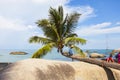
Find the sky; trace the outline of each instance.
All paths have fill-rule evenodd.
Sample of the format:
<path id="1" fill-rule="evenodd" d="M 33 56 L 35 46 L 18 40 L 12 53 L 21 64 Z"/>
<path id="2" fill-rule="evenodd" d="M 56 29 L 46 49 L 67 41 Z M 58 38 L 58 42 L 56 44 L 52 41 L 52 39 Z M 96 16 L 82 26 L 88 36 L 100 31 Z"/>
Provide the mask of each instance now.
<path id="1" fill-rule="evenodd" d="M 75 31 L 81 39 L 82 38 L 83 38 L 87 40 L 87 43 L 84 45 L 78 45 L 83 49 L 107 49 L 105 48 L 112 49 L 116 49 L 120 47 L 120 4 L 120 0 L 0 0 L 0 45 L 0 49 L 37 49 L 41 47 L 43 45 L 39 44 L 30 44 L 29 42 L 29 38 L 32 36 L 38 35 L 39 36 L 44 36 L 42 31 L 37 26 L 35 23 L 36 21 L 41 19 L 48 18 L 48 11 L 50 7 L 56 8 L 60 5 L 62 5 L 64 9 L 64 14 L 71 13 L 74 11 L 75 11 L 81 14 L 77 27 Z"/>

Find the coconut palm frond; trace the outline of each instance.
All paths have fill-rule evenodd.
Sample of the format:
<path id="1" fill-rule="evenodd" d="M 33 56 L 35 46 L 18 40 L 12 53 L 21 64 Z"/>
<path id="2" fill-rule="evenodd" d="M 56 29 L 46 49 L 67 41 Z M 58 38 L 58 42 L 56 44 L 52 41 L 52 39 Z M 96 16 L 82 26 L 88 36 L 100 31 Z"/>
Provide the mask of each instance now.
<path id="1" fill-rule="evenodd" d="M 75 37 L 69 37 L 65 39 L 65 44 L 73 44 L 77 43 L 77 44 L 81 43 L 82 45 L 86 43 L 86 40 L 81 38 Z"/>
<path id="2" fill-rule="evenodd" d="M 49 11 L 49 18 L 50 22 L 55 23 L 56 27 L 59 27 L 61 22 L 63 21 L 63 10 L 62 6 L 59 6 L 57 11 L 56 9 L 55 9 L 51 7 Z"/>
<path id="3" fill-rule="evenodd" d="M 64 12 L 63 14 L 63 10 L 62 6 L 59 6 L 58 8 L 58 12 L 60 16 L 59 24 L 57 25 L 59 25 L 58 29 L 59 35 L 62 39 L 63 34 L 65 30 L 65 25 L 64 27 L 65 24 L 63 23 L 67 21 L 64 21 L 64 15 L 63 17 Z"/>
<path id="4" fill-rule="evenodd" d="M 66 30 L 67 32 L 66 21 L 67 23 L 68 14 L 67 14 L 61 25 L 61 27 L 62 31 L 61 29 L 62 37 L 65 37 L 67 35 Z"/>
<path id="5" fill-rule="evenodd" d="M 40 37 L 36 36 L 34 36 L 30 38 L 29 42 L 32 43 L 38 43 L 47 44 L 53 42 L 53 41 L 47 38 Z"/>
<path id="6" fill-rule="evenodd" d="M 64 18 L 63 13 L 64 15 L 63 11 L 63 7 L 61 6 L 58 7 L 58 12 L 60 16 L 60 22 L 64 21 L 63 20 L 63 16 Z"/>
<path id="7" fill-rule="evenodd" d="M 62 37 L 63 29 L 64 26 L 62 25 L 63 19 L 63 9 L 61 5 L 60 7 L 59 5 L 58 10 L 51 8 L 50 7 L 49 13 L 49 17 L 50 15 L 49 19 L 52 25 L 53 23 L 55 27 L 59 36 Z"/>
<path id="8" fill-rule="evenodd" d="M 48 20 L 46 19 L 41 19 L 43 20 L 38 20 L 36 23 L 38 27 L 49 27 L 49 23 L 50 24 Z"/>
<path id="9" fill-rule="evenodd" d="M 72 33 L 76 27 L 78 20 L 81 14 L 74 12 L 74 13 L 69 16 L 68 15 L 67 23 L 66 27 L 67 27 L 66 33 Z"/>
<path id="10" fill-rule="evenodd" d="M 56 26 L 51 26 L 51 27 L 54 31 L 56 34 L 58 40 L 60 40 L 60 38 L 59 33 L 58 33 L 56 28 L 54 27 Z"/>
<path id="11" fill-rule="evenodd" d="M 35 23 L 43 30 L 45 36 L 51 39 L 55 40 L 59 37 L 58 36 L 55 31 L 56 30 L 52 28 L 55 27 L 53 23 L 52 25 L 47 19 L 43 19 L 41 20 L 37 20 L 39 21 Z M 56 39 L 56 37 L 57 37 L 57 38 Z"/>
<path id="12" fill-rule="evenodd" d="M 58 25 L 60 20 L 60 16 L 57 10 L 52 8 L 50 8 L 49 11 L 49 18 L 50 22 L 55 24 L 56 27 L 60 26 Z"/>
<path id="13" fill-rule="evenodd" d="M 44 30 L 44 35 L 49 38 L 55 41 L 59 38 L 59 37 L 55 29 L 54 30 L 52 26 Z"/>
<path id="14" fill-rule="evenodd" d="M 75 37 L 79 36 L 75 33 L 71 34 L 70 34 L 66 36 L 66 38 L 71 37 Z"/>
<path id="15" fill-rule="evenodd" d="M 82 57 L 85 57 L 85 55 L 82 50 L 83 49 L 78 48 L 80 47 L 74 46 L 73 48 L 76 52 L 78 54 Z"/>
<path id="16" fill-rule="evenodd" d="M 54 46 L 54 43 L 50 43 L 48 44 L 47 44 L 35 52 L 32 56 L 32 58 L 41 58 L 47 54 L 47 53 L 51 51 Z"/>
<path id="17" fill-rule="evenodd" d="M 46 19 L 41 19 L 43 20 L 39 20 L 35 23 L 39 26 L 37 27 L 41 27 L 44 33 L 44 35 L 47 35 L 48 32 L 53 33 L 55 32 L 51 29 L 52 24 L 50 24 L 50 22 Z"/>

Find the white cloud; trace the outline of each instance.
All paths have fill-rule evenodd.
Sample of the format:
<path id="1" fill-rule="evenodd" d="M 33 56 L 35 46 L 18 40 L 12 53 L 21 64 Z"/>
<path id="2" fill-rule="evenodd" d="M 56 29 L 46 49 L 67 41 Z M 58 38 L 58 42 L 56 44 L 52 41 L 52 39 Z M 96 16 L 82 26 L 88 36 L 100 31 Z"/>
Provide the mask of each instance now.
<path id="1" fill-rule="evenodd" d="M 8 48 L 6 49 L 11 49 L 15 48 L 16 49 L 21 49 L 19 48 L 23 49 L 23 47 L 26 48 L 30 48 L 31 45 L 30 45 L 28 41 L 30 37 L 34 35 L 39 35 L 35 33 L 36 27 L 37 26 L 29 25 L 25 25 L 24 22 L 23 22 L 20 20 L 14 20 L 10 19 L 0 16 L 0 38 L 1 36 L 0 42 L 1 46 L 0 44 L 0 50 L 1 48 L 5 49 Z"/>
<path id="2" fill-rule="evenodd" d="M 31 25 L 24 25 L 24 23 L 20 20 L 16 20 L 8 19 L 4 17 L 0 16 L 0 30 L 11 30 L 15 31 L 13 30 L 18 31 L 23 31 L 33 28 L 33 26 Z"/>
<path id="3" fill-rule="evenodd" d="M 105 48 L 112 49 L 118 49 L 120 44 L 119 42 L 120 38 L 118 37 L 114 37 L 113 39 L 113 36 L 109 36 L 108 39 L 108 43 L 106 43 L 106 39 L 104 38 L 99 39 L 91 38 L 93 39 L 88 39 L 87 44 L 82 46 L 79 46 L 83 49 L 107 49 Z"/>
<path id="4" fill-rule="evenodd" d="M 94 29 L 98 29 L 105 28 L 111 25 L 111 23 L 109 22 L 104 22 L 104 23 L 93 25 L 89 26 Z"/>
<path id="5" fill-rule="evenodd" d="M 30 46 L 32 45 L 30 44 L 28 44 L 28 40 L 31 36 L 36 35 L 42 36 L 44 37 L 43 33 L 36 27 L 35 22 L 39 19 L 48 18 L 48 11 L 50 7 L 50 6 L 56 8 L 60 5 L 62 5 L 64 8 L 65 14 L 68 13 L 72 13 L 70 12 L 76 11 L 82 14 L 80 18 L 80 22 L 81 22 L 88 19 L 89 18 L 96 16 L 94 13 L 94 8 L 88 5 L 89 6 L 70 6 L 66 3 L 68 3 L 72 0 L 0 0 L 0 37 L 1 37 L 0 42 L 0 48 L 25 48 L 29 47 L 30 48 L 34 48 Z M 108 22 L 104 22 L 106 23 L 95 24 L 95 25 L 86 26 L 83 28 L 77 29 L 77 31 L 76 31 L 78 35 L 87 37 L 90 36 L 105 34 L 110 33 L 108 34 L 115 33 L 120 33 L 120 25 L 119 27 L 120 22 L 115 23 L 118 24 L 113 26 L 112 25 L 112 24 Z M 105 48 L 105 40 L 99 40 L 95 38 L 91 39 L 87 39 L 89 40 L 85 48 L 94 48 L 96 44 L 98 48 Z M 120 39 L 118 38 L 113 38 L 115 39 L 110 41 L 114 46 L 112 47 L 116 46 L 112 43 L 115 42 L 117 45 L 117 41 L 118 43 Z M 35 45 L 34 47 L 36 47 Z M 101 45 L 102 44 L 104 45 Z M 118 46 L 119 48 L 119 45 Z"/>
<path id="6" fill-rule="evenodd" d="M 4 4 L 13 3 L 18 3 L 26 1 L 27 0 L 0 0 L 0 4 Z"/>
<path id="7" fill-rule="evenodd" d="M 80 20 L 82 21 L 90 17 L 93 17 L 94 15 L 94 9 L 92 7 L 88 6 L 76 6 L 78 7 L 72 6 L 72 7 L 66 4 L 70 2 L 70 0 L 0 0 L 0 6 L 1 4 L 0 11 L 1 11 L 0 16 L 5 16 L 5 17 L 21 19 L 28 20 L 25 22 L 30 22 L 32 23 L 39 19 L 43 18 L 47 18 L 48 16 L 48 11 L 50 7 L 50 6 L 56 8 L 60 5 L 62 5 L 63 6 L 65 10 L 63 10 L 67 13 L 75 11 L 77 11 L 82 14 L 81 18 Z"/>
<path id="8" fill-rule="evenodd" d="M 120 22 L 117 22 L 116 25 L 120 25 Z"/>
<path id="9" fill-rule="evenodd" d="M 56 0 L 30 0 L 33 2 L 37 4 L 39 4 L 46 5 L 46 4 L 50 6 L 54 6 L 63 5 L 67 4 L 70 0 L 58 0 L 60 1 Z"/>
<path id="10" fill-rule="evenodd" d="M 71 0 L 0 0 L 0 6 L 1 4 L 0 11 L 0 34 L 1 38 L 0 43 L 0 47 L 1 49 L 3 45 L 5 49 L 6 48 L 9 48 L 10 46 L 14 48 L 20 48 L 25 46 L 21 44 L 30 45 L 26 44 L 28 41 L 29 37 L 35 35 L 44 36 L 42 32 L 36 27 L 35 22 L 40 19 L 47 18 L 48 18 L 48 11 L 50 7 L 50 6 L 56 8 L 60 5 L 62 5 L 66 13 L 64 14 L 69 13 L 75 11 L 77 11 L 82 14 L 80 21 L 85 20 L 90 17 L 94 15 L 94 9 L 92 7 L 88 6 L 79 6 L 75 7 L 67 5 Z"/>
<path id="11" fill-rule="evenodd" d="M 74 7 L 67 6 L 63 7 L 65 8 L 65 13 L 77 12 L 83 15 L 80 16 L 80 20 L 79 21 L 81 22 L 91 17 L 95 17 L 96 15 L 94 13 L 94 9 L 92 7 L 88 6 L 84 6 Z"/>
<path id="12" fill-rule="evenodd" d="M 94 9 L 89 6 L 85 6 L 83 9 L 82 7 L 78 10 L 81 11 L 82 16 L 81 17 L 82 20 L 84 20 L 91 17 L 95 17 L 96 15 L 94 13 Z"/>
<path id="13" fill-rule="evenodd" d="M 109 32 L 109 34 L 116 33 L 120 33 L 120 26 L 118 26 L 110 27 L 112 26 L 110 22 L 107 22 L 99 24 L 88 26 L 86 26 L 82 28 L 76 30 L 76 33 L 79 34 L 81 35 L 79 36 L 92 36 L 104 34 L 108 34 Z"/>
<path id="14" fill-rule="evenodd" d="M 0 6 L 1 4 L 0 11 L 1 11 L 0 14 L 0 29 L 4 29 L 7 28 L 5 29 L 20 30 L 25 30 L 29 28 L 33 28 L 31 26 L 35 25 L 35 22 L 39 19 L 48 18 L 48 11 L 50 7 L 51 6 L 56 8 L 60 5 L 62 5 L 64 8 L 65 13 L 70 13 L 74 11 L 77 11 L 82 14 L 80 21 L 81 19 L 81 21 L 86 19 L 92 16 L 93 14 L 94 9 L 89 6 L 83 6 L 73 7 L 72 5 L 72 7 L 66 4 L 70 2 L 70 0 L 58 0 L 60 1 L 56 0 L 0 0 Z"/>

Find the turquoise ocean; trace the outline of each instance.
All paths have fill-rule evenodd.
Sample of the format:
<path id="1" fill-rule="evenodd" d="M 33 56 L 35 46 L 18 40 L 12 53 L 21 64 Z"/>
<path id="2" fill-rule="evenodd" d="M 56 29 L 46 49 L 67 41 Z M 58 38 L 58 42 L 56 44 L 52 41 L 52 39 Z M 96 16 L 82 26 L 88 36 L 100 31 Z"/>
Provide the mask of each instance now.
<path id="1" fill-rule="evenodd" d="M 37 50 L 33 49 L 11 49 L 13 50 L 9 49 L 0 49 L 0 62 L 14 62 L 22 60 L 31 58 L 32 54 Z M 52 51 L 43 57 L 43 59 L 54 60 L 70 61 L 72 60 L 69 58 L 67 58 L 63 56 L 59 53 L 58 53 L 56 49 L 53 49 Z M 89 51 L 89 54 L 93 52 L 96 52 L 101 54 L 105 54 L 107 56 L 105 57 L 109 56 L 109 53 L 113 50 L 111 49 L 107 49 L 109 50 L 103 49 L 83 49 L 83 51 Z M 10 55 L 10 52 L 14 52 L 15 51 L 21 51 L 29 53 L 25 55 Z"/>

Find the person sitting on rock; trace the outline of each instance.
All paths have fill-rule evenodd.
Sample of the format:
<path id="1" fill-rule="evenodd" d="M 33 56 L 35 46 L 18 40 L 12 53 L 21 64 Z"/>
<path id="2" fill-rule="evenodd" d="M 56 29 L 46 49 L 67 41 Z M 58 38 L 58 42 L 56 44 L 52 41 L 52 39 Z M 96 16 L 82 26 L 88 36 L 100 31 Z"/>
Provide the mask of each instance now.
<path id="1" fill-rule="evenodd" d="M 118 63 L 120 64 L 120 52 L 114 57 L 116 58 Z"/>
<path id="2" fill-rule="evenodd" d="M 73 49 L 72 51 L 73 45 L 70 45 L 69 54 L 69 56 L 72 56 L 73 54 Z"/>
<path id="3" fill-rule="evenodd" d="M 73 45 L 70 45 L 70 48 L 68 54 L 69 52 L 69 56 L 72 56 L 74 54 L 72 49 L 73 47 Z M 72 60 L 73 62 L 73 57 Z"/>
<path id="4" fill-rule="evenodd" d="M 113 55 L 111 52 L 108 58 L 107 57 L 107 62 L 110 62 L 108 61 L 114 62 L 114 61 L 113 57 L 112 59 Z"/>

